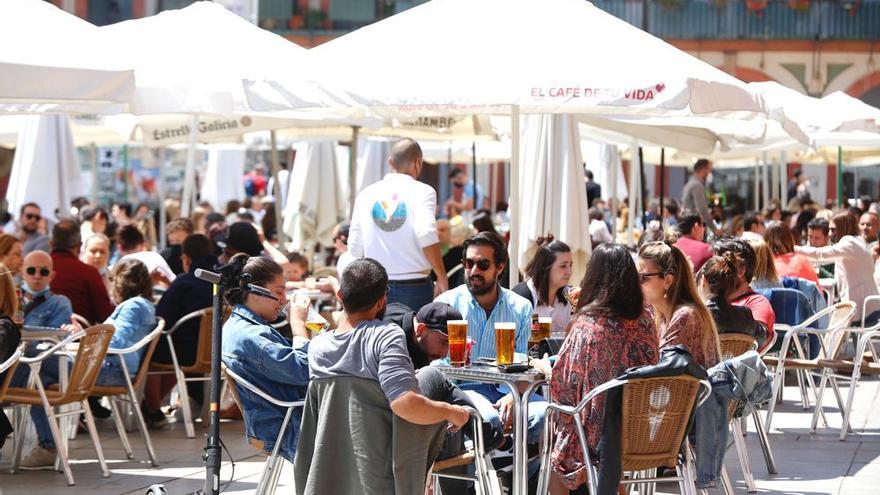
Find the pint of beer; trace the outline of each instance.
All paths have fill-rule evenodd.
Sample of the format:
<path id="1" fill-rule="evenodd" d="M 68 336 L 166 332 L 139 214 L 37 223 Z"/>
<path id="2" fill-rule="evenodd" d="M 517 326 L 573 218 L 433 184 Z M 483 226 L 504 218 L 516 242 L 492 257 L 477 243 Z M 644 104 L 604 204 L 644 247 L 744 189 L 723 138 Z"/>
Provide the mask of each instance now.
<path id="1" fill-rule="evenodd" d="M 516 324 L 511 322 L 495 322 L 496 349 L 497 363 L 499 365 L 512 364 L 514 357 Z"/>
<path id="2" fill-rule="evenodd" d="M 552 322 L 552 317 L 539 317 L 539 329 L 540 327 L 539 338 L 544 339 L 550 338 L 551 334 Z"/>
<path id="3" fill-rule="evenodd" d="M 464 365 L 466 361 L 466 350 L 467 344 L 468 324 L 466 320 L 449 320 L 447 323 L 447 331 L 449 347 L 449 357 L 451 365 L 459 367 Z"/>

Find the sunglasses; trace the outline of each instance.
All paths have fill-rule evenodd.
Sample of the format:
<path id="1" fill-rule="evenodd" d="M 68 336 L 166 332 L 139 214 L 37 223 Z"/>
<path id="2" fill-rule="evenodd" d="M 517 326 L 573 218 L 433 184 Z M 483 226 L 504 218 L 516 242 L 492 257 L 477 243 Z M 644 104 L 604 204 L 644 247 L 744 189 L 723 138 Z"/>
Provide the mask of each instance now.
<path id="1" fill-rule="evenodd" d="M 639 279 L 639 283 L 642 284 L 646 283 L 652 276 L 662 276 L 665 274 L 662 272 L 653 272 L 651 273 L 639 273 L 638 275 Z"/>
<path id="2" fill-rule="evenodd" d="M 475 266 L 481 271 L 485 271 L 489 269 L 491 265 L 491 261 L 487 259 L 483 259 L 477 260 L 468 258 L 464 260 L 464 266 L 467 270 L 471 270 Z"/>
<path id="3" fill-rule="evenodd" d="M 33 220 L 40 221 L 42 218 L 40 214 L 39 214 L 28 213 L 24 214 L 24 217 L 29 220 Z"/>
<path id="4" fill-rule="evenodd" d="M 39 274 L 43 277 L 48 277 L 52 271 L 45 267 L 39 268 Z M 38 271 L 36 267 L 31 266 L 26 268 L 26 273 L 31 276 L 34 276 Z"/>

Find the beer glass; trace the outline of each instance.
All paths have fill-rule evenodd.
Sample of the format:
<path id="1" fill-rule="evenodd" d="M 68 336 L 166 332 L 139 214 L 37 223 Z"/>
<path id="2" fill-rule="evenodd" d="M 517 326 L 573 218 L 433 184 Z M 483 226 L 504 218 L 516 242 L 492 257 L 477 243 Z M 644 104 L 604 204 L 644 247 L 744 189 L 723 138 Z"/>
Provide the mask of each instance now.
<path id="1" fill-rule="evenodd" d="M 515 341 L 516 324 L 511 322 L 495 322 L 496 352 L 497 364 L 500 365 L 512 364 L 514 359 Z"/>
<path id="2" fill-rule="evenodd" d="M 330 323 L 324 318 L 310 305 L 307 317 L 305 323 L 306 328 L 310 330 L 314 336 L 322 332 L 330 329 Z"/>
<path id="3" fill-rule="evenodd" d="M 451 365 L 457 367 L 464 366 L 466 361 L 466 350 L 467 344 L 468 324 L 466 320 L 449 320 L 447 323 L 447 330 L 449 349 L 449 357 Z"/>
<path id="4" fill-rule="evenodd" d="M 539 334 L 539 338 L 543 340 L 551 337 L 552 319 L 551 317 L 539 317 L 539 326 L 540 330 Z"/>

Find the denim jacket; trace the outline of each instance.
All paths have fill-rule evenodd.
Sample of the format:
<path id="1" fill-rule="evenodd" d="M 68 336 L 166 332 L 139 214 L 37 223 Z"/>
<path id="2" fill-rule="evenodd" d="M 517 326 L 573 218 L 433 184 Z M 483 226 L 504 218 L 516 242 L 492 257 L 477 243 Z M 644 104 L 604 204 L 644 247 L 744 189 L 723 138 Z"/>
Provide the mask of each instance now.
<path id="1" fill-rule="evenodd" d="M 46 300 L 30 311 L 25 317 L 24 326 L 50 327 L 59 328 L 61 325 L 70 323 L 73 312 L 71 302 L 67 297 L 49 292 L 46 295 Z"/>
<path id="2" fill-rule="evenodd" d="M 114 325 L 116 330 L 108 346 L 112 349 L 122 349 L 133 345 L 148 335 L 156 326 L 155 308 L 152 302 L 144 297 L 138 296 L 129 299 L 118 305 L 105 323 Z M 130 353 L 122 356 L 131 377 L 136 374 L 147 348 L 143 348 L 137 353 Z M 108 356 L 106 362 L 118 361 L 118 356 Z"/>
<path id="3" fill-rule="evenodd" d="M 236 304 L 229 319 L 223 326 L 222 360 L 228 368 L 270 396 L 285 401 L 303 400 L 309 382 L 308 343 L 297 338 L 293 344 L 246 306 Z M 262 442 L 264 451 L 271 451 L 280 429 L 286 410 L 273 405 L 239 385 L 238 390 L 244 415 L 247 437 Z M 280 451 L 285 458 L 293 462 L 301 418 L 302 408 L 297 408 L 291 420 L 291 425 Z"/>

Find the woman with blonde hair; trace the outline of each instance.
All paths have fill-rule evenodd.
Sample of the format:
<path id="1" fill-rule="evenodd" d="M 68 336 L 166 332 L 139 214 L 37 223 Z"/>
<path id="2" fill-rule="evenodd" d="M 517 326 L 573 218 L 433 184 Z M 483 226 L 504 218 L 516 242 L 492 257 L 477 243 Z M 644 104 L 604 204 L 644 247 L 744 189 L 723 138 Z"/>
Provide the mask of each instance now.
<path id="1" fill-rule="evenodd" d="M 756 262 L 752 280 L 750 286 L 755 290 L 761 289 L 778 288 L 783 287 L 775 268 L 773 254 L 769 246 L 766 242 L 758 240 L 749 240 L 748 242 L 754 250 L 756 257 Z"/>
<path id="2" fill-rule="evenodd" d="M 718 363 L 720 352 L 715 323 L 697 289 L 694 275 L 687 257 L 677 248 L 665 242 L 651 242 L 643 245 L 639 251 L 637 265 L 640 284 L 646 303 L 652 305 L 658 331 L 660 349 L 680 344 L 686 347 L 699 365 L 708 368 Z"/>

